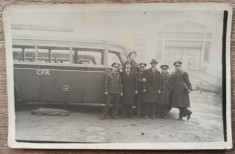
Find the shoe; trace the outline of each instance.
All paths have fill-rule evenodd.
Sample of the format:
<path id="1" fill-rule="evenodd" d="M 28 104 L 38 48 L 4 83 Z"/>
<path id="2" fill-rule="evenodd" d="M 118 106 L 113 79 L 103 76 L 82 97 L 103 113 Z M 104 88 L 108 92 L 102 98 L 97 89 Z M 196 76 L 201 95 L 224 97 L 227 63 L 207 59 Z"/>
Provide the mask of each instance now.
<path id="1" fill-rule="evenodd" d="M 160 115 L 157 115 L 156 118 L 160 118 Z"/>
<path id="2" fill-rule="evenodd" d="M 112 120 L 113 119 L 117 120 L 119 118 L 115 116 L 112 116 Z"/>
<path id="3" fill-rule="evenodd" d="M 123 119 L 126 117 L 124 116 L 119 117 L 122 119 Z"/>
<path id="4" fill-rule="evenodd" d="M 147 119 L 150 117 L 146 116 L 143 118 Z"/>
<path id="5" fill-rule="evenodd" d="M 191 117 L 192 112 L 188 113 L 190 114 L 187 114 L 187 122 Z"/>
<path id="6" fill-rule="evenodd" d="M 105 120 L 105 118 L 106 117 L 102 116 L 101 115 L 100 120 Z"/>
<path id="7" fill-rule="evenodd" d="M 163 116 L 163 119 L 167 119 L 167 116 Z"/>
<path id="8" fill-rule="evenodd" d="M 152 116 L 152 119 L 156 119 L 156 117 L 154 116 Z"/>
<path id="9" fill-rule="evenodd" d="M 131 115 L 130 118 L 136 118 L 136 116 Z"/>
<path id="10" fill-rule="evenodd" d="M 179 121 L 183 121 L 183 118 L 181 117 L 178 118 Z"/>

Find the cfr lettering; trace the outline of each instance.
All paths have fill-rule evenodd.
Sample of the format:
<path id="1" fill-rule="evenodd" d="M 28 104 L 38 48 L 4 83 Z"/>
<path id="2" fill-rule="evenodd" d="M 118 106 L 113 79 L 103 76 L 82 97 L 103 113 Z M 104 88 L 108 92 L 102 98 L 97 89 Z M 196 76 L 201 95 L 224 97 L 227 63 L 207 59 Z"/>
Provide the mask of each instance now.
<path id="1" fill-rule="evenodd" d="M 50 74 L 49 70 L 45 69 L 38 69 L 37 71 L 37 75 L 44 75 L 47 76 L 45 75 L 50 76 Z"/>

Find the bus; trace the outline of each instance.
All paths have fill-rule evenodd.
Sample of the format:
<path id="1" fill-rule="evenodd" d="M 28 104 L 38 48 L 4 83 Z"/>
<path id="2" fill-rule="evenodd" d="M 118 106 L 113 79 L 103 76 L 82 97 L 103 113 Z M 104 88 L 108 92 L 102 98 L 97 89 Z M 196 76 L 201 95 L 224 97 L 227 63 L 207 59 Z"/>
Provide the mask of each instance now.
<path id="1" fill-rule="evenodd" d="M 47 40 L 20 38 L 13 39 L 12 43 L 14 70 L 14 86 L 15 100 L 16 104 L 33 102 L 34 103 L 59 104 L 98 105 L 104 105 L 105 101 L 104 90 L 104 77 L 106 72 L 111 70 L 111 64 L 114 62 L 118 62 L 122 65 L 127 58 L 127 52 L 126 48 L 120 45 L 104 42 L 87 42 L 71 41 L 51 40 Z"/>

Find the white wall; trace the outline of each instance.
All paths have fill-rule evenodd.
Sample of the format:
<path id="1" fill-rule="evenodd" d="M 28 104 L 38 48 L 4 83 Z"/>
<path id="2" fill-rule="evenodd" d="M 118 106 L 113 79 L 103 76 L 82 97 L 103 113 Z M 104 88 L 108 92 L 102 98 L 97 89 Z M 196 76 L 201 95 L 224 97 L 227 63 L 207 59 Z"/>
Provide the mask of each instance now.
<path id="1" fill-rule="evenodd" d="M 21 13 L 13 14 L 11 23 L 22 24 L 59 26 L 73 29 L 73 31 L 69 32 L 44 31 L 22 30 L 13 30 L 13 37 L 33 37 L 45 39 L 46 38 L 72 40 L 95 40 L 117 42 L 125 45 L 130 50 L 135 50 L 135 39 L 144 39 L 145 42 L 144 49 L 142 56 L 137 57 L 137 61 L 143 61 L 149 64 L 149 63 L 152 58 L 156 58 L 157 44 L 156 45 L 157 37 L 157 33 L 163 31 L 169 25 L 183 21 L 188 21 L 205 27 L 205 31 L 211 32 L 212 36 L 210 56 L 210 62 L 204 63 L 203 62 L 204 70 L 221 76 L 221 61 L 220 61 L 222 45 L 222 19 L 221 12 L 211 11 L 192 11 L 188 12 L 172 11 L 149 11 L 145 11 L 119 12 L 121 11 L 98 12 L 92 11 L 94 12 L 65 12 L 67 13 L 56 12 L 34 13 Z M 186 31 L 191 29 L 183 27 Z M 214 70 L 210 68 L 215 68 Z"/>

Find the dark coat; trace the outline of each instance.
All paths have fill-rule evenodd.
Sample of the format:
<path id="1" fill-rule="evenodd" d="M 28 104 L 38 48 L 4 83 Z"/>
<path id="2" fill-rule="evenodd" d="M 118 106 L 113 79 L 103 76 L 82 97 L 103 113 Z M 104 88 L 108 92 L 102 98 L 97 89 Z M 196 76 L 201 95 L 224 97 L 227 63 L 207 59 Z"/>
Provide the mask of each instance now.
<path id="1" fill-rule="evenodd" d="M 132 71 L 137 72 L 139 71 L 139 67 L 138 63 L 132 60 L 131 61 L 131 67 Z"/>
<path id="2" fill-rule="evenodd" d="M 138 83 L 137 79 L 136 72 L 135 72 L 131 70 L 128 76 L 127 73 L 125 69 L 123 69 L 123 72 L 121 74 L 121 78 L 123 87 L 123 91 L 122 104 L 129 105 L 134 105 L 135 103 L 135 91 L 138 91 Z"/>
<path id="3" fill-rule="evenodd" d="M 155 70 L 155 74 L 152 70 L 152 68 L 145 70 L 144 73 L 144 77 L 147 81 L 143 84 L 144 89 L 146 89 L 146 91 L 143 95 L 143 102 L 150 103 L 158 103 L 159 101 L 159 95 L 158 90 L 160 90 L 160 73 L 156 68 Z"/>
<path id="4" fill-rule="evenodd" d="M 107 72 L 105 76 L 105 80 L 104 84 L 105 82 L 104 86 L 105 92 L 108 92 L 110 94 L 119 94 L 123 92 L 122 87 L 121 79 L 121 75 L 118 73 L 111 72 Z"/>
<path id="5" fill-rule="evenodd" d="M 159 104 L 163 105 L 167 105 L 170 104 L 170 99 L 171 87 L 172 89 L 171 85 L 170 80 L 170 75 L 168 74 L 164 74 L 166 75 L 161 74 L 160 89 L 161 91 Z"/>
<path id="6" fill-rule="evenodd" d="M 174 72 L 171 76 L 172 90 L 172 94 L 171 99 L 172 107 L 178 108 L 185 107 L 187 108 L 190 107 L 190 102 L 188 90 L 192 90 L 192 88 L 191 84 L 189 80 L 188 73 L 186 72 L 180 71 L 182 72 Z"/>
<path id="7" fill-rule="evenodd" d="M 143 80 L 144 72 L 138 72 L 137 74 L 138 88 L 138 93 L 140 96 L 143 92 Z"/>

